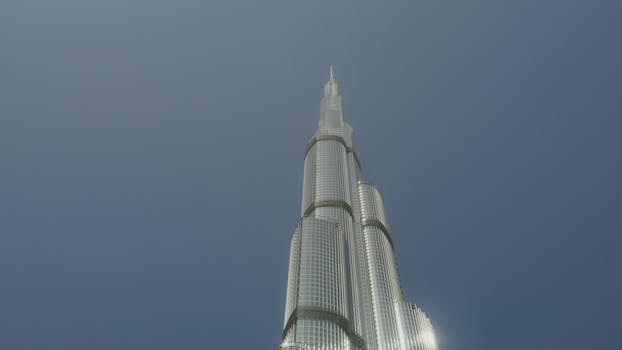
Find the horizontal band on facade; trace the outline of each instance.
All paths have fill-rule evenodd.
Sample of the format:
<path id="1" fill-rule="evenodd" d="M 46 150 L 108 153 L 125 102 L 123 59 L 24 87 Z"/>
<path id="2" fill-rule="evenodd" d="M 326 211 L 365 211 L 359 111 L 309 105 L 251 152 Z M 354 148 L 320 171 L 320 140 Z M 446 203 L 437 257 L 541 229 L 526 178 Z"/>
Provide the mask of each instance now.
<path id="1" fill-rule="evenodd" d="M 349 339 L 361 349 L 365 349 L 365 343 L 363 338 L 354 331 L 350 324 L 349 320 L 343 316 L 335 312 L 321 308 L 313 307 L 296 307 L 291 314 L 283 330 L 282 339 L 285 339 L 289 330 L 298 319 L 318 319 L 331 321 L 337 324 L 347 335 Z"/>
<path id="2" fill-rule="evenodd" d="M 372 182 L 368 180 L 358 180 L 358 184 L 364 185 L 368 185 L 372 187 L 377 189 L 376 185 Z"/>
<path id="3" fill-rule="evenodd" d="M 340 136 L 334 135 L 321 135 L 319 136 L 314 136 L 309 142 L 305 151 L 304 158 L 306 158 L 307 154 L 311 149 L 318 141 L 327 140 L 331 140 L 340 142 L 346 149 L 348 153 L 352 153 L 354 158 L 360 169 L 361 169 L 361 164 L 356 153 L 352 147 L 348 146 L 346 140 Z"/>
<path id="4" fill-rule="evenodd" d="M 313 212 L 316 208 L 325 207 L 339 207 L 345 209 L 350 215 L 354 221 L 354 216 L 353 211 L 351 207 L 347 202 L 340 200 L 323 200 L 321 201 L 315 201 L 310 204 L 304 212 L 302 216 L 306 216 Z"/>
<path id="5" fill-rule="evenodd" d="M 369 220 L 364 220 L 362 221 L 362 225 L 363 227 L 367 226 L 371 226 L 379 228 L 382 231 L 389 242 L 392 248 L 393 248 L 393 243 L 389 233 L 389 231 L 385 225 L 380 221 L 376 219 L 367 219 Z"/>

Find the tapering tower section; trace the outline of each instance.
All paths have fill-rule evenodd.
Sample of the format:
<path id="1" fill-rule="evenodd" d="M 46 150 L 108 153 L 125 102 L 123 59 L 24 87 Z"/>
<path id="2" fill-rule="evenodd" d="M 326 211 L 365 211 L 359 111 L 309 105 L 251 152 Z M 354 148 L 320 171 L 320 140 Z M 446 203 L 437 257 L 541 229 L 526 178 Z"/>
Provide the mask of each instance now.
<path id="1" fill-rule="evenodd" d="M 361 179 L 360 165 L 353 141 L 352 128 L 344 121 L 341 98 L 331 66 L 329 79 L 324 86 L 324 95 L 321 101 L 319 127 L 309 141 L 305 154 L 301 217 L 292 237 L 283 336 L 280 349 L 286 350 L 398 349 L 437 350 L 431 323 L 418 307 L 403 300 L 393 253 L 393 248 L 380 193 L 374 185 Z"/>

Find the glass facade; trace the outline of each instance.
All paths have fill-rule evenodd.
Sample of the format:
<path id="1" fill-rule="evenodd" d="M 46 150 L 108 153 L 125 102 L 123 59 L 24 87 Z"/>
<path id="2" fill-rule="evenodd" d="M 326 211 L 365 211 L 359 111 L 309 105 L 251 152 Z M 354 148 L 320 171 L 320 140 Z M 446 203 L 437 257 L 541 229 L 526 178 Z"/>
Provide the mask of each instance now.
<path id="1" fill-rule="evenodd" d="M 301 214 L 301 218 L 294 231 L 291 243 L 286 305 L 282 341 L 279 349 L 296 350 L 318 349 L 325 350 L 360 349 L 376 350 L 438 350 L 433 329 L 428 317 L 415 305 L 404 301 L 401 292 L 390 233 L 380 192 L 374 185 L 361 179 L 360 163 L 354 147 L 352 129 L 343 119 L 341 100 L 331 69 L 331 76 L 324 89 L 324 96 L 321 101 L 319 128 L 310 140 L 305 154 Z"/>

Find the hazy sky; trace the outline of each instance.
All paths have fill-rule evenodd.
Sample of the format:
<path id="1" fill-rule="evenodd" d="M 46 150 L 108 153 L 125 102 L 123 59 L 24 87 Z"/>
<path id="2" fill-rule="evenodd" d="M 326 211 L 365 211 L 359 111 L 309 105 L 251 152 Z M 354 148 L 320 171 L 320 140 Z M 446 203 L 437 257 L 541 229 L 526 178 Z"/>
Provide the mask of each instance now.
<path id="1" fill-rule="evenodd" d="M 290 237 L 299 217 L 304 149 L 317 124 L 322 87 L 332 63 L 344 100 L 345 117 L 355 130 L 365 178 L 377 184 L 384 195 L 405 297 L 420 304 L 437 327 L 442 350 L 620 349 L 622 294 L 622 136 L 622 33 L 620 1 L 535 0 L 285 1 L 135 0 L 0 1 L 0 348 L 13 350 L 206 349 L 276 349 L 282 328 Z"/>

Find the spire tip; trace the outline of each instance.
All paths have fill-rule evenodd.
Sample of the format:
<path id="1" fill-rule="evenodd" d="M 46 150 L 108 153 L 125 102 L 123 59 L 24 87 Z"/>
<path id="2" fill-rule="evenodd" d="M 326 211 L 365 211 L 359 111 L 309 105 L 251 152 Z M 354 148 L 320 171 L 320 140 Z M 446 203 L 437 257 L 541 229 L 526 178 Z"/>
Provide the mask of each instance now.
<path id="1" fill-rule="evenodd" d="M 329 67 L 330 75 L 329 79 L 332 81 L 334 80 L 333 71 L 333 67 L 331 64 Z"/>

